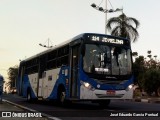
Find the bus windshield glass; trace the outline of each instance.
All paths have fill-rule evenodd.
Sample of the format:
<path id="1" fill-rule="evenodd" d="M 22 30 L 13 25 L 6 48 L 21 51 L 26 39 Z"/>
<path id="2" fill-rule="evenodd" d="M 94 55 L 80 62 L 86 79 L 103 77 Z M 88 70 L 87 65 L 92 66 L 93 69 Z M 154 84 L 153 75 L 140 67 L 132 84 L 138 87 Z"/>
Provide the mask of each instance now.
<path id="1" fill-rule="evenodd" d="M 131 69 L 132 65 L 131 58 L 131 51 L 129 48 L 123 47 L 124 46 L 118 47 L 109 45 L 95 44 L 85 44 L 85 51 L 83 57 L 83 70 L 87 73 L 99 74 L 114 75 L 127 75 L 131 74 Z"/>

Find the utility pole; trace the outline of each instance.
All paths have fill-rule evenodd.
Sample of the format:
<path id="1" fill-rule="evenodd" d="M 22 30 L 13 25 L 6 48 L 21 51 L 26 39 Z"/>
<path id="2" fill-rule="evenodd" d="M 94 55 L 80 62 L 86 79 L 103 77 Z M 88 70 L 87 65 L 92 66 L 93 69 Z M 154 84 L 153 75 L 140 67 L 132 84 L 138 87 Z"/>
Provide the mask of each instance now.
<path id="1" fill-rule="evenodd" d="M 100 5 L 98 6 L 95 3 L 92 3 L 91 6 L 96 9 L 100 11 L 105 13 L 105 34 L 107 34 L 107 28 L 106 28 L 106 25 L 107 25 L 107 13 L 113 13 L 113 12 L 123 11 L 123 9 L 119 9 L 118 7 L 117 9 L 114 10 L 114 9 L 110 9 L 108 10 L 107 8 L 108 8 L 107 5 L 108 4 L 107 0 L 105 1 L 105 9 L 102 8 L 102 7 L 100 7 Z M 109 2 L 110 2 L 110 1 Z M 111 3 L 110 3 L 111 4 Z"/>
<path id="2" fill-rule="evenodd" d="M 105 34 L 107 34 L 107 27 L 106 29 L 107 21 L 107 12 L 105 12 Z M 107 9 L 107 0 L 106 0 L 105 7 L 106 11 Z"/>
<path id="3" fill-rule="evenodd" d="M 39 45 L 43 47 L 50 48 L 54 47 L 52 45 L 51 39 L 50 41 L 49 37 L 46 42 L 43 44 L 40 43 Z M 47 45 L 45 45 L 46 43 L 47 41 Z M 50 44 L 51 42 L 51 46 Z"/>

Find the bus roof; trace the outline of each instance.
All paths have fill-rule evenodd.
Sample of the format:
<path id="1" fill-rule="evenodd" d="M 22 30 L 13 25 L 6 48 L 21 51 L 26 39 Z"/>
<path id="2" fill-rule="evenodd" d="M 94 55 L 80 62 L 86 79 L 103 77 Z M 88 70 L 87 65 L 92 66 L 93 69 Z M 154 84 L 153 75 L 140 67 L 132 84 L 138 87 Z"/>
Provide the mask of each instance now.
<path id="1" fill-rule="evenodd" d="M 72 38 L 70 42 L 74 40 L 76 40 L 80 38 L 84 38 L 85 36 L 90 35 L 101 36 L 105 36 L 111 38 L 119 39 L 128 40 L 128 39 L 121 37 L 109 35 L 97 33 L 83 33 L 81 34 L 80 34 Z"/>
<path id="2" fill-rule="evenodd" d="M 84 33 L 80 34 L 70 39 L 63 42 L 58 45 L 56 45 L 52 48 L 41 52 L 26 59 L 20 62 L 24 62 L 32 59 L 40 56 L 53 50 L 66 45 L 73 41 L 80 39 L 84 39 L 87 35 L 91 35 L 104 36 L 111 38 L 121 39 L 125 40 L 129 40 L 128 39 L 119 37 L 117 37 L 109 35 L 97 33 Z"/>

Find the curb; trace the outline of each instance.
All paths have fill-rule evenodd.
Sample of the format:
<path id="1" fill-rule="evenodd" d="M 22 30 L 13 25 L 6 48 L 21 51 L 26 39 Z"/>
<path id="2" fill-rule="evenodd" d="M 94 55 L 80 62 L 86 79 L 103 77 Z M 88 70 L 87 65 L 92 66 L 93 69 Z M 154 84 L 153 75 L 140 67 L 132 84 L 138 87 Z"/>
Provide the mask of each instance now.
<path id="1" fill-rule="evenodd" d="M 160 103 L 160 99 L 159 98 L 155 99 L 146 98 L 148 99 L 146 99 L 137 98 L 133 99 L 133 101 L 138 102 L 151 103 Z"/>
<path id="2" fill-rule="evenodd" d="M 137 99 L 133 99 L 132 101 L 137 102 L 141 102 L 141 99 L 139 98 L 135 98 Z"/>
<path id="3" fill-rule="evenodd" d="M 141 99 L 141 102 L 149 103 L 149 100 L 147 99 Z"/>

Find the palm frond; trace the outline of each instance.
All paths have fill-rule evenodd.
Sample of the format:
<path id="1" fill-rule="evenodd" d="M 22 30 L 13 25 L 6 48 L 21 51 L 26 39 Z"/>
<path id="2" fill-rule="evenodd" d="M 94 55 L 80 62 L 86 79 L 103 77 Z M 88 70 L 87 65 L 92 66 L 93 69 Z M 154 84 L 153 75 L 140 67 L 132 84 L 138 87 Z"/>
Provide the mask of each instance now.
<path id="1" fill-rule="evenodd" d="M 113 28 L 111 32 L 112 35 L 116 36 L 120 36 L 120 28 L 121 30 L 120 26 L 116 26 L 118 27 Z"/>
<path id="2" fill-rule="evenodd" d="M 136 42 L 139 36 L 139 34 L 137 30 L 138 29 L 136 29 L 132 26 L 131 25 L 127 28 L 130 28 L 128 29 L 130 32 L 129 31 L 131 38 L 133 42 Z"/>
<path id="3" fill-rule="evenodd" d="M 107 25 L 106 26 L 109 31 L 112 31 L 110 30 L 116 26 L 120 26 L 121 24 L 121 22 L 119 18 L 115 17 L 116 18 L 112 18 L 107 21 Z"/>
<path id="4" fill-rule="evenodd" d="M 136 29 L 140 26 L 140 24 L 138 20 L 134 18 L 130 17 L 127 18 L 127 23 L 131 24 L 129 25 L 134 24 Z"/>
<path id="5" fill-rule="evenodd" d="M 139 36 L 137 29 L 138 28 L 140 24 L 139 21 L 132 17 L 127 17 L 123 12 L 120 16 L 111 18 L 108 21 L 106 27 L 108 30 L 109 31 L 111 32 L 111 35 L 113 35 L 127 38 L 131 40 L 133 42 L 137 41 L 137 40 Z"/>

